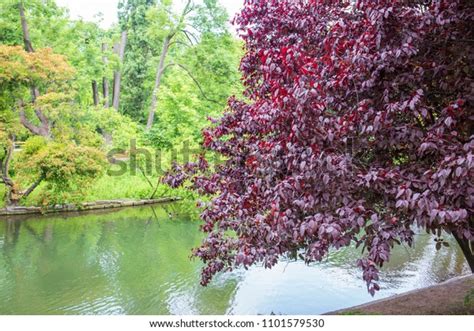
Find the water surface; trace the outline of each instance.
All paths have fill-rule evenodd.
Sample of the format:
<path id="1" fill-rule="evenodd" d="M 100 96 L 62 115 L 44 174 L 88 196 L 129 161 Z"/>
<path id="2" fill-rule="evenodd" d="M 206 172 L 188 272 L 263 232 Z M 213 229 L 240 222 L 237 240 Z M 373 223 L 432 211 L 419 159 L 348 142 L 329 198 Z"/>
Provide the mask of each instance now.
<path id="1" fill-rule="evenodd" d="M 108 213 L 52 216 L 0 221 L 0 314 L 270 314 L 318 314 L 374 300 L 367 292 L 356 264 L 358 256 L 354 249 L 345 249 L 332 253 L 325 262 L 307 266 L 303 263 L 283 261 L 272 270 L 254 267 L 247 271 L 239 270 L 218 276 L 206 289 L 199 285 L 201 263 L 189 258 L 191 249 L 200 243 L 202 236 L 198 230 L 199 224 L 194 213 L 188 212 L 178 204 L 126 209 Z M 446 236 L 451 246 L 436 252 L 433 239 L 430 235 L 419 234 L 414 248 L 398 247 L 381 275 L 382 290 L 376 294 L 375 299 L 430 285 L 468 272 L 463 256 L 453 240 Z"/>

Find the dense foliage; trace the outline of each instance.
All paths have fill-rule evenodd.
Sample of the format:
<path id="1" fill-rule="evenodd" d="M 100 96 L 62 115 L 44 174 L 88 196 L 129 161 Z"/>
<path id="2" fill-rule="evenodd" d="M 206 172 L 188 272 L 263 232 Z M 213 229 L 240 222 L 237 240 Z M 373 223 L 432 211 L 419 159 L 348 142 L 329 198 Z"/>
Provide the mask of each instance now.
<path id="1" fill-rule="evenodd" d="M 378 268 L 389 260 L 391 250 L 395 244 L 412 244 L 415 226 L 439 234 L 442 230 L 455 235 L 473 271 L 474 211 L 473 61 L 474 57 L 473 2 L 464 0 L 414 1 L 401 0 L 397 1 L 247 0 L 244 8 L 236 20 L 247 49 L 241 64 L 248 102 L 230 99 L 228 112 L 204 132 L 204 147 L 225 156 L 226 161 L 211 170 L 203 157 L 197 163 L 175 168 L 165 181 L 176 187 L 190 179 L 194 188 L 213 197 L 202 214 L 208 236 L 195 254 L 207 264 L 203 271 L 202 283 L 206 285 L 217 272 L 260 263 L 269 268 L 276 264 L 282 255 L 300 256 L 308 263 L 322 260 L 330 250 L 354 244 L 364 246 L 365 252 L 359 261 L 370 294 L 378 290 Z"/>
<path id="2" fill-rule="evenodd" d="M 124 91 L 121 104 L 122 112 L 125 112 L 133 118 L 139 120 L 143 120 L 143 112 L 147 105 L 147 102 L 151 94 L 151 88 L 143 90 L 143 85 L 147 80 L 152 69 L 152 54 L 153 46 L 147 35 L 149 23 L 146 18 L 147 12 L 156 5 L 156 0 L 129 0 L 119 2 L 119 16 L 121 29 L 128 31 L 128 37 L 123 70 L 124 74 L 123 85 Z"/>
<path id="3" fill-rule="evenodd" d="M 172 154 L 180 153 L 185 141 L 197 148 L 201 130 L 206 124 L 207 116 L 220 114 L 229 95 L 241 92 L 238 67 L 241 56 L 241 43 L 227 31 L 227 14 L 216 0 L 207 0 L 198 4 L 188 1 L 189 14 L 184 22 L 175 26 L 186 28 L 187 34 L 181 33 L 169 47 L 162 79 L 161 89 L 156 93 L 156 115 L 150 131 L 145 129 L 160 53 L 171 25 L 180 14 L 174 12 L 180 5 L 178 1 L 160 0 L 124 0 L 119 2 L 118 11 L 119 24 L 106 29 L 100 27 L 98 23 L 71 19 L 66 9 L 57 5 L 54 0 L 34 0 L 28 1 L 6 0 L 0 2 L 0 126 L 0 193 L 3 197 L 0 205 L 53 205 L 59 203 L 81 202 L 92 199 L 143 198 L 164 194 L 170 189 L 158 184 L 161 171 L 170 166 Z M 156 155 L 160 156 L 144 174 L 133 166 L 132 144 L 141 154 L 144 150 L 151 157 L 140 157 L 148 162 Z M 116 153 L 120 159 L 122 172 L 116 172 Z"/>
<path id="4" fill-rule="evenodd" d="M 2 133 L 0 143 L 0 166 L 1 182 L 6 186 L 5 197 L 6 205 L 15 205 L 27 198 L 41 183 L 47 183 L 47 196 L 43 194 L 42 201 L 46 204 L 52 204 L 66 200 L 71 200 L 70 191 L 79 192 L 87 189 L 92 181 L 103 173 L 104 165 L 104 154 L 95 148 L 78 146 L 73 143 L 66 144 L 47 141 L 57 136 L 62 126 L 58 123 L 52 127 L 52 122 L 59 122 L 60 118 L 64 116 L 58 109 L 64 110 L 69 99 L 61 90 L 67 88 L 67 82 L 75 72 L 61 55 L 55 54 L 49 49 L 39 49 L 34 52 L 27 52 L 19 46 L 8 46 L 0 45 L 0 85 L 2 92 L 6 94 L 4 101 L 8 108 L 8 100 L 17 102 L 20 122 L 35 135 L 29 138 L 26 142 L 23 150 L 13 160 L 16 136 L 19 131 L 19 124 L 12 111 L 4 111 L 2 119 Z M 27 104 L 24 99 L 24 95 L 31 89 L 34 93 L 34 101 Z M 36 116 L 39 124 L 35 124 L 32 119 L 33 115 L 28 116 L 28 110 Z M 14 169 L 10 167 L 12 160 L 16 162 Z M 67 136 L 62 132 L 62 140 Z M 11 178 L 14 172 L 15 179 Z M 74 196 L 81 197 L 80 193 Z"/>

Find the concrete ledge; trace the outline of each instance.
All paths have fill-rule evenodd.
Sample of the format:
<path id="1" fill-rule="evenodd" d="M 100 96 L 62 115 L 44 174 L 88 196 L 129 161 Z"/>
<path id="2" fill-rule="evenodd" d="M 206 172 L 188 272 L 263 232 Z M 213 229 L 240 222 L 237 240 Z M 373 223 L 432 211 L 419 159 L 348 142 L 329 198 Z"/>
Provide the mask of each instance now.
<path id="1" fill-rule="evenodd" d="M 140 206 L 177 201 L 182 199 L 178 197 L 168 197 L 166 198 L 139 200 L 103 200 L 92 202 L 86 202 L 78 205 L 74 204 L 57 205 L 52 207 L 45 208 L 39 207 L 27 207 L 19 206 L 0 209 L 0 216 L 28 215 L 29 214 L 42 214 L 57 213 L 72 212 L 107 209 L 119 208 L 136 206 Z"/>
<path id="2" fill-rule="evenodd" d="M 411 291 L 365 304 L 327 313 L 329 315 L 370 315 L 374 314 L 383 315 L 474 315 L 474 276 L 472 274 L 451 279 L 445 282 L 428 287 Z"/>

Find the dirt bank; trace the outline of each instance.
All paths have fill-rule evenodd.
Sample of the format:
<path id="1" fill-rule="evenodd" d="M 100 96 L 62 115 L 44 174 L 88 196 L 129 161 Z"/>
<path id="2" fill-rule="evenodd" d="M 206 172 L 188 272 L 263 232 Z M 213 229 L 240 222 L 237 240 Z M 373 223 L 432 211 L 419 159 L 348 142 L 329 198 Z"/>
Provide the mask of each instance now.
<path id="1" fill-rule="evenodd" d="M 469 275 L 451 279 L 451 280 L 436 285 L 421 289 L 415 290 L 398 295 L 357 306 L 328 313 L 329 315 L 338 314 L 346 315 L 359 314 L 364 315 L 368 314 L 387 315 L 474 315 L 474 275 Z"/>

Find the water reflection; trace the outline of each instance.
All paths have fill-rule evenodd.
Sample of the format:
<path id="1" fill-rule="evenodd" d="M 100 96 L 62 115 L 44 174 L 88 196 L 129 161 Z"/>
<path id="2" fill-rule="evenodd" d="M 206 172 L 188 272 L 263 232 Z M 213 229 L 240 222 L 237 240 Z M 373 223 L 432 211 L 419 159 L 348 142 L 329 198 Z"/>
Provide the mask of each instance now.
<path id="1" fill-rule="evenodd" d="M 164 206 L 127 209 L 111 213 L 75 215 L 71 217 L 55 216 L 1 221 L 0 226 L 0 314 L 261 314 L 270 313 L 295 314 L 317 314 L 373 300 L 367 293 L 359 271 L 354 265 L 359 253 L 352 248 L 333 252 L 325 262 L 308 267 L 299 262 L 283 262 L 271 271 L 256 266 L 247 271 L 241 270 L 218 276 L 208 288 L 202 288 L 199 284 L 200 262 L 189 259 L 191 249 L 199 244 L 201 237 L 194 212 L 177 204 Z M 379 298 L 436 283 L 468 271 L 461 254 L 454 242 L 447 238 L 451 246 L 436 252 L 431 235 L 420 234 L 413 249 L 398 247 L 394 253 L 391 262 L 384 269 L 382 276 L 382 289 L 375 298 Z"/>

